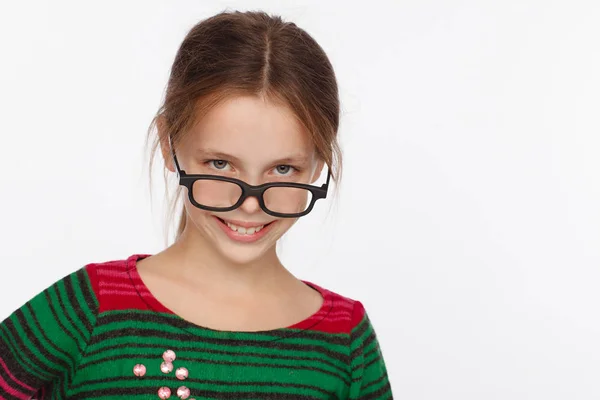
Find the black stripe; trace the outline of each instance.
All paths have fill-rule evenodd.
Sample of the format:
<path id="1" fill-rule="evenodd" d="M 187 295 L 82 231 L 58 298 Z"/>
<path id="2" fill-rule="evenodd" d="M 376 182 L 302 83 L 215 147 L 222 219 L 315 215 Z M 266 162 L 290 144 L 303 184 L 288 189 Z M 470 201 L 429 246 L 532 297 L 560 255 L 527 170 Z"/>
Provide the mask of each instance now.
<path id="1" fill-rule="evenodd" d="M 373 340 L 375 340 L 375 332 L 371 330 L 366 340 L 358 347 L 352 351 L 351 358 L 353 360 L 358 359 L 356 358 L 361 357 L 362 361 L 361 363 L 353 367 L 352 372 L 354 372 L 360 368 L 366 368 L 365 363 L 366 355 L 371 353 L 371 351 L 365 354 L 364 351 L 367 343 L 373 343 Z M 379 347 L 376 341 L 375 342 L 375 350 L 379 350 Z M 376 358 L 374 360 L 376 361 L 380 358 Z M 372 360 L 369 365 L 374 362 Z"/>
<path id="2" fill-rule="evenodd" d="M 372 345 L 374 341 L 375 343 L 376 341 L 376 334 L 374 330 L 371 330 L 371 331 L 368 337 L 364 340 L 363 345 L 363 346 L 365 349 Z"/>
<path id="3" fill-rule="evenodd" d="M 44 338 L 50 346 L 58 352 L 62 353 L 67 359 L 72 362 L 61 364 L 65 367 L 64 369 L 69 373 L 66 375 L 72 379 L 77 369 L 76 362 L 75 362 L 77 357 L 74 358 L 73 355 L 67 354 L 60 348 L 55 345 L 54 341 L 49 339 L 38 320 L 37 316 L 29 303 L 27 303 L 26 306 L 30 312 L 32 316 L 32 320 L 39 330 Z M 66 398 L 64 385 L 62 385 L 59 392 L 63 395 L 59 398 Z M 41 347 L 39 348 L 45 350 L 45 348 Z M 56 387 L 55 390 L 59 390 Z"/>
<path id="4" fill-rule="evenodd" d="M 149 322 L 169 325 L 179 329 L 189 334 L 202 333 L 203 329 L 198 327 L 179 317 L 163 313 L 134 310 L 128 310 L 121 312 L 108 312 L 101 314 L 101 324 L 109 324 L 115 322 L 129 322 L 135 319 L 141 322 Z M 261 332 L 247 332 L 249 335 L 261 338 L 261 342 L 266 339 L 271 340 L 275 339 L 277 340 L 298 338 L 324 341 L 331 344 L 346 346 L 348 343 L 348 337 L 347 333 L 343 333 L 335 334 L 323 332 L 306 330 L 298 330 L 297 334 L 292 334 L 295 330 L 285 328 L 284 329 Z"/>
<path id="5" fill-rule="evenodd" d="M 139 396 L 141 390 L 150 390 L 156 397 L 156 390 L 162 386 L 168 386 L 174 393 L 173 382 L 173 378 L 166 375 L 163 377 L 157 378 L 141 378 L 133 376 L 96 379 L 87 379 L 84 383 L 72 386 L 71 390 L 79 399 L 79 394 L 85 391 L 86 385 L 105 384 L 113 383 L 116 388 L 108 388 L 105 390 L 119 391 L 127 387 L 131 386 L 131 382 L 138 382 L 142 379 L 144 380 L 144 386 L 140 386 L 134 389 Z M 325 389 L 317 386 L 298 383 L 288 383 L 272 381 L 229 381 L 209 379 L 201 379 L 187 378 L 182 384 L 188 387 L 195 386 L 199 386 L 193 384 L 219 385 L 227 387 L 238 386 L 256 386 L 274 388 L 293 388 L 313 390 L 327 395 L 332 394 Z M 191 397 L 196 397 L 205 391 L 193 390 Z M 230 393 L 220 393 L 221 396 L 231 394 Z M 153 385 L 149 388 L 145 385 Z"/>
<path id="6" fill-rule="evenodd" d="M 197 397 L 205 397 L 223 400 L 252 400 L 256 399 L 267 400 L 314 400 L 321 399 L 320 397 L 310 396 L 304 394 L 300 395 L 296 394 L 276 393 L 270 392 L 266 393 L 264 392 L 260 392 L 238 391 L 234 393 L 222 393 L 204 390 L 199 393 Z"/>
<path id="7" fill-rule="evenodd" d="M 38 382 L 37 380 L 33 380 L 31 375 L 26 373 L 28 371 L 23 371 L 20 366 L 14 358 L 10 360 L 5 358 L 11 354 L 9 349 L 4 341 L 0 340 L 0 354 L 2 354 L 4 362 L 6 362 L 8 366 L 8 369 L 13 376 L 17 379 L 26 384 L 33 387 L 37 386 Z M 9 386 L 17 389 L 22 392 L 27 394 L 31 394 L 27 389 L 23 388 L 13 380 L 5 370 L 4 368 L 0 368 L 0 378 L 7 382 Z"/>
<path id="8" fill-rule="evenodd" d="M 25 362 L 24 358 L 22 361 L 26 364 L 30 365 L 24 369 L 22 365 L 13 356 L 11 364 L 6 358 L 5 361 L 9 367 L 9 371 L 15 378 L 29 386 L 36 388 L 38 388 L 51 380 L 55 376 L 42 372 L 42 378 L 34 377 L 31 373 L 30 369 L 31 362 Z M 8 347 L 8 343 L 0 339 L 0 354 L 8 355 L 12 353 Z M 11 326 L 14 330 L 13 322 L 8 317 L 0 326 L 0 328 L 5 328 L 9 331 Z M 20 385 L 16 385 L 21 392 L 30 394 L 27 389 L 20 388 Z M 24 347 L 23 353 L 29 352 L 22 342 L 20 345 Z M 6 382 L 10 382 L 12 379 L 5 378 Z M 64 391 L 62 391 L 63 396 L 58 398 L 67 398 L 64 395 Z M 34 355 L 33 360 L 39 360 Z M 15 351 L 19 352 L 18 347 Z"/>
<path id="9" fill-rule="evenodd" d="M 378 353 L 377 354 L 367 365 L 369 365 L 381 358 L 382 358 L 381 350 L 380 349 L 379 345 L 376 345 L 369 351 L 364 354 L 364 359 L 366 360 L 370 358 L 374 353 Z"/>
<path id="10" fill-rule="evenodd" d="M 71 315 L 71 311 L 74 311 L 78 318 L 81 311 L 77 304 L 78 303 L 73 290 L 70 277 L 65 277 L 60 283 L 63 287 L 67 298 L 63 300 L 63 295 L 61 290 L 56 285 L 56 292 L 59 303 L 63 311 L 63 315 L 67 318 L 72 327 L 72 331 L 74 330 L 81 338 L 86 343 L 88 335 L 80 329 L 79 324 L 74 321 Z M 68 304 L 64 304 L 64 300 L 68 301 Z"/>
<path id="11" fill-rule="evenodd" d="M 244 356 L 245 357 L 267 357 L 271 359 L 275 359 L 301 361 L 315 361 L 329 366 L 337 370 L 341 373 L 346 374 L 348 363 L 339 363 L 339 365 L 319 356 L 275 355 L 277 354 L 268 354 L 256 352 L 246 352 L 242 353 L 238 352 L 212 349 L 207 348 L 177 345 L 178 351 L 187 352 L 195 352 L 236 357 Z M 111 351 L 119 349 L 128 350 L 146 350 L 150 354 L 155 348 L 157 355 L 164 350 L 164 345 L 150 343 L 137 345 L 134 343 L 121 343 L 123 344 L 113 345 L 108 348 L 101 348 L 86 352 L 87 357 L 98 355 L 110 349 Z"/>
<path id="12" fill-rule="evenodd" d="M 58 357 L 48 351 L 47 347 L 41 343 L 37 335 L 35 335 L 30 327 L 27 323 L 27 320 L 22 309 L 15 310 L 14 315 L 19 323 L 23 328 L 27 336 L 32 343 L 33 347 L 39 351 L 44 357 L 54 364 L 57 364 L 65 370 L 67 370 L 69 366 L 66 360 Z M 42 364 L 42 361 L 37 357 L 34 358 Z M 49 368 L 49 366 L 44 362 L 44 368 Z M 24 343 L 22 347 L 26 347 Z M 63 355 L 65 354 L 61 352 Z"/>
<path id="13" fill-rule="evenodd" d="M 368 335 L 357 348 L 354 349 L 351 354 L 351 358 L 356 358 L 360 353 L 364 352 L 364 350 L 367 345 L 367 343 L 371 343 L 374 339 L 375 338 L 375 334 L 373 330 L 371 330 Z"/>
<path id="14" fill-rule="evenodd" d="M 70 337 L 74 343 L 77 348 L 78 353 L 83 352 L 76 338 L 72 334 L 63 324 L 56 311 L 55 306 L 56 306 L 49 293 L 49 289 L 44 292 L 44 293 L 51 312 L 54 319 L 61 329 L 63 333 Z M 56 298 L 59 298 L 58 293 Z"/>
<path id="15" fill-rule="evenodd" d="M 280 341 L 264 341 L 248 339 L 226 339 L 202 337 L 195 337 L 188 334 L 168 333 L 168 338 L 173 341 L 207 343 L 216 345 L 233 347 L 252 346 L 267 348 L 272 349 L 309 352 L 314 351 L 332 358 L 341 362 L 348 362 L 347 354 L 334 351 L 328 348 L 326 342 L 322 345 L 314 344 L 304 344 L 286 343 L 284 340 Z M 128 335 L 137 337 L 158 338 L 164 339 L 166 335 L 165 332 L 156 329 L 135 327 L 128 327 L 124 329 L 106 332 L 93 335 L 88 345 L 88 348 L 105 341 L 109 341 L 118 336 Z M 130 319 L 128 322 L 135 326 L 137 321 Z M 99 320 L 97 325 L 100 326 L 103 322 Z"/>
<path id="16" fill-rule="evenodd" d="M 76 349 L 71 350 L 77 352 L 74 354 L 82 355 L 82 349 L 78 340 L 73 335 L 64 325 L 58 315 L 56 308 L 56 303 L 52 299 L 50 295 L 50 290 L 53 290 L 60 305 L 62 306 L 61 301 L 61 297 L 57 290 L 57 285 L 60 281 L 43 291 L 51 313 L 54 319 L 64 335 L 69 336 Z M 52 390 L 51 398 L 66 399 L 65 384 L 67 383 L 63 381 L 63 385 L 53 385 Z M 71 365 L 69 376 L 73 376 L 75 365 Z M 67 313 L 61 312 L 64 316 Z M 58 397 L 55 393 L 58 392 Z M 69 279 L 65 277 L 64 279 Z"/>
<path id="17" fill-rule="evenodd" d="M 86 331 L 83 336 L 85 341 L 84 345 L 86 349 L 95 324 L 99 305 L 88 278 L 87 270 L 83 267 L 73 273 L 68 277 L 64 279 L 65 287 L 69 300 L 75 311 L 79 319 L 84 326 Z M 70 373 L 61 382 L 60 388 L 61 398 L 67 399 L 66 392 L 71 386 L 77 370 L 81 367 L 76 364 L 83 355 L 81 353 L 79 358 L 74 360 Z M 90 320 L 85 312 L 83 311 L 83 307 L 87 307 L 92 315 L 93 320 Z M 83 304 L 78 298 L 75 292 L 79 288 L 83 300 Z"/>
<path id="18" fill-rule="evenodd" d="M 384 386 L 377 390 L 371 393 L 363 395 L 358 399 L 361 400 L 380 400 L 385 395 L 387 399 L 392 397 L 387 397 L 392 395 L 391 391 L 391 387 L 389 382 L 388 380 Z"/>
<path id="19" fill-rule="evenodd" d="M 226 392 L 220 392 L 203 390 L 193 392 L 193 397 L 229 400 L 253 400 L 257 399 L 266 400 L 320 400 L 322 397 L 309 396 L 304 394 L 300 395 L 294 394 L 267 392 L 252 392 L 248 391 Z M 74 398 L 79 399 L 92 399 L 97 397 L 112 396 L 138 396 L 145 395 L 149 398 L 157 398 L 157 388 L 138 388 L 120 387 L 118 388 L 112 388 L 100 389 L 78 392 Z M 273 383 L 270 382 L 265 384 L 273 387 Z M 176 397 L 175 392 L 170 398 Z M 142 394 L 142 390 L 147 392 Z M 175 389 L 171 388 L 172 392 Z"/>
<path id="20" fill-rule="evenodd" d="M 78 304 L 81 308 L 76 310 L 80 319 L 85 326 L 88 336 L 92 332 L 95 322 L 95 318 L 91 321 L 83 310 L 84 306 L 91 314 L 96 315 L 99 307 L 95 301 L 95 297 L 88 283 L 86 270 L 82 268 L 75 273 L 72 278 L 75 280 L 75 284 L 81 293 L 85 303 L 83 304 L 77 298 L 75 292 L 75 288 L 73 288 L 73 296 L 74 300 L 73 304 Z"/>
<path id="21" fill-rule="evenodd" d="M 351 340 L 357 340 L 366 332 L 370 325 L 368 318 L 365 316 L 362 320 L 351 332 Z"/>
<path id="22" fill-rule="evenodd" d="M 344 346 L 348 344 L 348 333 L 330 333 L 318 331 L 308 330 L 301 330 L 295 335 L 290 336 L 289 332 L 294 330 L 278 330 L 276 331 L 271 331 L 269 335 L 278 337 L 283 338 L 300 338 L 304 339 L 325 341 L 331 344 L 340 345 Z"/>
<path id="23" fill-rule="evenodd" d="M 366 364 L 365 364 L 364 368 L 366 369 L 372 365 L 379 362 L 380 364 L 383 358 L 377 357 L 375 358 Z"/>
<path id="24" fill-rule="evenodd" d="M 22 338 L 18 333 L 16 328 L 12 320 L 8 319 L 3 323 L 4 327 L 8 330 L 11 335 L 16 342 L 16 351 L 23 354 L 26 358 L 22 358 L 23 363 L 28 365 L 30 367 L 32 363 L 36 366 L 38 366 L 39 361 L 36 355 L 22 342 Z M 28 382 L 31 378 L 30 374 L 23 370 L 19 369 L 19 380 L 22 376 L 25 378 L 24 382 Z M 47 378 L 51 378 L 53 376 L 44 372 L 44 368 L 40 368 L 39 374 Z M 15 362 L 15 367 L 19 366 L 20 368 L 21 365 Z M 5 354 L 10 354 L 10 349 L 9 351 Z"/>
<path id="25" fill-rule="evenodd" d="M 53 349 L 63 355 L 68 359 L 69 355 L 60 348 L 54 344 L 54 341 L 49 338 L 46 334 L 44 329 L 42 329 L 41 325 L 34 310 L 33 309 L 30 303 L 26 303 L 25 306 L 27 310 L 28 310 L 32 317 L 32 321 L 33 323 L 46 341 Z"/>
<path id="26" fill-rule="evenodd" d="M 383 373 L 379 378 L 374 381 L 371 382 L 367 385 L 362 387 L 361 389 L 364 391 L 369 388 L 377 385 L 383 381 L 388 379 L 387 374 Z"/>
<path id="27" fill-rule="evenodd" d="M 230 360 L 224 361 L 214 360 L 203 358 L 188 358 L 180 356 L 177 360 L 182 360 L 198 362 L 205 364 L 220 365 L 242 366 L 263 367 L 278 369 L 278 368 L 287 369 L 313 371 L 328 375 L 341 380 L 346 384 L 350 383 L 349 377 L 324 369 L 311 366 L 277 364 L 250 362 L 238 362 Z M 78 366 L 79 370 L 99 364 L 115 362 L 122 359 L 135 359 L 136 357 L 140 357 L 139 353 L 121 353 L 117 356 L 113 355 L 92 361 L 83 363 Z"/>

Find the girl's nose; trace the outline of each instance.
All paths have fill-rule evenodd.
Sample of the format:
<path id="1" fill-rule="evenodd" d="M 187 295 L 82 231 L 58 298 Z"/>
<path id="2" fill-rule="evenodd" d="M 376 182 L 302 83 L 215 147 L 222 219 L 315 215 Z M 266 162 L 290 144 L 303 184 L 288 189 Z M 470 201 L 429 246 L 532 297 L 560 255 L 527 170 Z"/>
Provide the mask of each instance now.
<path id="1" fill-rule="evenodd" d="M 250 197 L 246 198 L 240 207 L 243 211 L 250 214 L 258 211 L 261 209 L 257 198 L 253 196 L 248 196 Z"/>

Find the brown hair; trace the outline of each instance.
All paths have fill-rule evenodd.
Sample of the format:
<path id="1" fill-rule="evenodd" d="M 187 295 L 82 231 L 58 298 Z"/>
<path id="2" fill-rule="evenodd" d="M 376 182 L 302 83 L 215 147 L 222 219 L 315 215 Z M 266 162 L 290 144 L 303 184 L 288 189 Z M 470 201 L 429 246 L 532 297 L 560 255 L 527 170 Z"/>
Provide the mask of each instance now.
<path id="1" fill-rule="evenodd" d="M 186 35 L 175 57 L 168 82 L 164 101 L 150 124 L 148 139 L 152 136 L 152 128 L 158 125 L 158 134 L 155 139 L 151 155 L 152 161 L 159 146 L 168 146 L 169 136 L 176 149 L 186 133 L 213 107 L 227 98 L 237 95 L 255 95 L 286 104 L 311 136 L 318 155 L 332 171 L 332 179 L 338 183 L 341 173 L 341 153 L 337 139 L 340 109 L 337 83 L 333 68 L 326 54 L 320 46 L 309 34 L 292 23 L 283 21 L 280 16 L 271 16 L 263 12 L 236 12 L 223 12 L 197 23 Z M 177 232 L 177 238 L 185 227 L 186 215 L 183 210 Z"/>

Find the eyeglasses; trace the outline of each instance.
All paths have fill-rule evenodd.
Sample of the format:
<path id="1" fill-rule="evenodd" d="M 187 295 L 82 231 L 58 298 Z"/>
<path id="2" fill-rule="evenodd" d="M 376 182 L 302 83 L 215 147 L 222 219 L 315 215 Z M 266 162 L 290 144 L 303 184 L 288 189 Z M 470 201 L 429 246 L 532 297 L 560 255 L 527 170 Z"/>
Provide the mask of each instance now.
<path id="1" fill-rule="evenodd" d="M 317 199 L 326 198 L 331 174 L 329 170 L 326 182 L 320 186 L 291 182 L 274 182 L 253 186 L 239 179 L 217 175 L 199 174 L 187 174 L 180 166 L 172 146 L 171 145 L 173 160 L 179 176 L 179 184 L 187 188 L 189 200 L 196 207 L 207 211 L 224 212 L 236 209 L 249 197 L 256 197 L 262 210 L 269 215 L 281 218 L 296 218 L 308 214 L 313 208 Z"/>

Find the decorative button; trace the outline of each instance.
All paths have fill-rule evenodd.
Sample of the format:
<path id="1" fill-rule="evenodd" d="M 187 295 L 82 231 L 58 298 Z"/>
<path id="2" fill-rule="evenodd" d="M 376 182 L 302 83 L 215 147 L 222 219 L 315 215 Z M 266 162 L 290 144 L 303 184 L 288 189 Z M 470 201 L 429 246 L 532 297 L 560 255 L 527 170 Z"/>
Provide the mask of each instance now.
<path id="1" fill-rule="evenodd" d="M 163 353 L 163 357 L 164 361 L 168 362 L 172 362 L 176 359 L 176 355 L 174 351 L 172 350 L 167 350 Z"/>
<path id="2" fill-rule="evenodd" d="M 158 394 L 159 398 L 164 399 L 168 399 L 171 395 L 171 390 L 167 387 L 161 387 L 160 389 L 159 387 Z"/>
<path id="3" fill-rule="evenodd" d="M 182 386 L 177 389 L 177 396 L 182 399 L 187 399 L 190 395 L 190 389 L 184 386 Z"/>
<path id="4" fill-rule="evenodd" d="M 180 380 L 185 380 L 188 376 L 188 371 L 186 368 L 182 367 L 181 367 L 176 370 L 176 377 Z"/>
<path id="5" fill-rule="evenodd" d="M 166 362 L 166 361 L 161 364 L 160 368 L 163 373 L 167 374 L 173 371 L 174 366 L 173 365 L 171 362 Z"/>
<path id="6" fill-rule="evenodd" d="M 142 364 L 136 364 L 133 369 L 133 371 L 134 375 L 139 376 L 144 376 L 146 372 L 146 367 Z"/>

